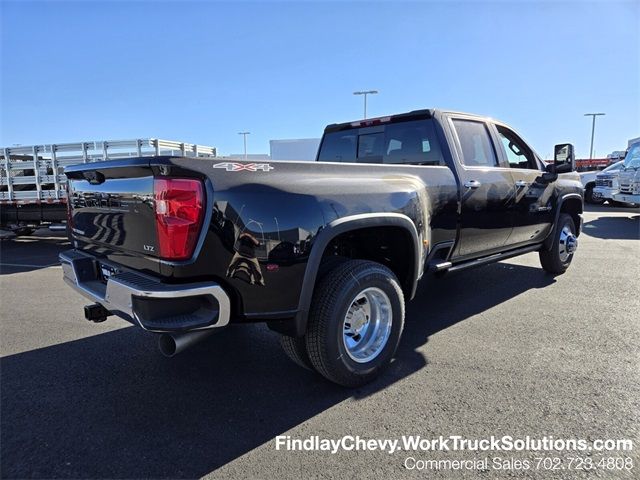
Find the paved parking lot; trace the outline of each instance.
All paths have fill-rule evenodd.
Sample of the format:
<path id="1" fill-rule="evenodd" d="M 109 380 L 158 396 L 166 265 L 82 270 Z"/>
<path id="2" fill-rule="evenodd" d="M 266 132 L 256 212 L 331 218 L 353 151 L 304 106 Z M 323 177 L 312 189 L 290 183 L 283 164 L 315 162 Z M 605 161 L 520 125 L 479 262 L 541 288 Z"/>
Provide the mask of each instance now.
<path id="1" fill-rule="evenodd" d="M 3 478 L 274 478 L 355 478 L 452 477 L 451 471 L 408 472 L 402 466 L 407 454 L 374 452 L 297 452 L 275 451 L 275 435 L 339 437 L 350 434 L 370 438 L 393 438 L 411 434 L 432 437 L 457 434 L 473 438 L 503 435 L 568 438 L 628 438 L 640 445 L 640 274 L 640 209 L 612 209 L 605 206 L 588 211 L 577 257 L 567 274 L 554 278 L 541 271 L 536 253 L 505 262 L 422 282 L 416 299 L 408 306 L 406 329 L 397 358 L 380 381 L 356 391 L 342 389 L 290 363 L 279 348 L 277 336 L 262 325 L 231 328 L 170 360 L 159 356 L 154 337 L 114 318 L 99 325 L 82 320 L 83 300 L 63 284 L 56 252 L 69 247 L 62 236 L 31 237 L 1 242 L 1 325 L 1 473 Z M 634 472 L 564 472 L 556 478 L 639 478 L 637 447 L 631 454 L 636 464 Z M 459 472 L 463 478 L 553 477 L 547 472 Z M 484 452 L 423 453 L 424 458 L 470 459 L 484 457 Z M 508 455 L 521 459 L 531 455 L 522 452 Z"/>

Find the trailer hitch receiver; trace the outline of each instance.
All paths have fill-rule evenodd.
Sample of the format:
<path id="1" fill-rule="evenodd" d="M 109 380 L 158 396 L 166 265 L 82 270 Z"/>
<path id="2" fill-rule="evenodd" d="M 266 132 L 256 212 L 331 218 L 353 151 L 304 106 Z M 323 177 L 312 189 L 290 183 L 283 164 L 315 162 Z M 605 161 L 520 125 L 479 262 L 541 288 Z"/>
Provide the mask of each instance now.
<path id="1" fill-rule="evenodd" d="M 96 303 L 89 305 L 84 306 L 84 313 L 86 320 L 98 323 L 106 321 L 108 316 L 112 315 L 112 313 L 106 309 L 100 304 Z"/>

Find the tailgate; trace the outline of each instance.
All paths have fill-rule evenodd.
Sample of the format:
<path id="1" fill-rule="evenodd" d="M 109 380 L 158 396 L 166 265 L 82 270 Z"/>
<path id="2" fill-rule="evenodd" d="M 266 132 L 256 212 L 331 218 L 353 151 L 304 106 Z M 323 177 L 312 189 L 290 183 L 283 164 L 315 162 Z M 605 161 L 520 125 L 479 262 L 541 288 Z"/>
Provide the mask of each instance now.
<path id="1" fill-rule="evenodd" d="M 102 247 L 107 251 L 115 251 L 157 257 L 157 235 L 155 223 L 154 190 L 154 177 L 148 159 L 139 158 L 87 164 L 70 167 L 65 170 L 68 180 L 68 193 L 70 230 L 72 237 L 86 247 Z"/>

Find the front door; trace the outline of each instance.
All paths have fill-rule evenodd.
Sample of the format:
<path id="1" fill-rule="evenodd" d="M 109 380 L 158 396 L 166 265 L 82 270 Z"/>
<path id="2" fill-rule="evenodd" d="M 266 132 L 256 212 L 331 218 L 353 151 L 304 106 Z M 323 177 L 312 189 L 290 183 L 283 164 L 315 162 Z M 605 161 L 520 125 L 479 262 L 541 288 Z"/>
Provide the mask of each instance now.
<path id="1" fill-rule="evenodd" d="M 501 166 L 486 123 L 471 117 L 452 117 L 452 123 L 456 138 L 461 186 L 461 222 L 458 248 L 454 255 L 460 259 L 480 256 L 498 251 L 506 242 L 511 232 L 512 222 L 509 212 L 510 198 L 513 191 L 513 182 L 510 169 Z"/>
<path id="2" fill-rule="evenodd" d="M 549 232 L 553 221 L 553 212 L 552 203 L 554 192 L 554 185 L 542 181 L 542 166 L 529 146 L 514 132 L 505 126 L 496 124 L 497 135 L 500 142 L 499 149 L 501 154 L 510 167 L 510 171 L 513 179 L 513 199 L 510 208 L 513 225 L 513 229 L 507 241 L 507 245 L 514 246 L 521 244 L 534 243 L 543 240 Z"/>

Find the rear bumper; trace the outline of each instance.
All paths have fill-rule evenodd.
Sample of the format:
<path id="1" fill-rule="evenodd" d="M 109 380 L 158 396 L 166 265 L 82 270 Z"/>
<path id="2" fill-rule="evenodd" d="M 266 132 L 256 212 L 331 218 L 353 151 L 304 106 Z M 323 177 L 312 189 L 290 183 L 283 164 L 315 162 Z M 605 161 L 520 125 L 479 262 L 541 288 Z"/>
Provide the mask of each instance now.
<path id="1" fill-rule="evenodd" d="M 230 318 L 230 299 L 220 285 L 212 282 L 205 282 L 177 285 L 163 284 L 151 278 L 132 271 L 117 271 L 108 277 L 106 281 L 102 278 L 100 262 L 94 257 L 77 250 L 68 250 L 59 255 L 65 282 L 81 294 L 93 302 L 98 303 L 111 312 L 147 330 L 157 332 L 177 332 L 217 328 L 227 326 Z"/>

